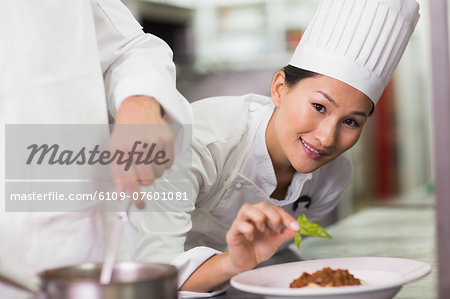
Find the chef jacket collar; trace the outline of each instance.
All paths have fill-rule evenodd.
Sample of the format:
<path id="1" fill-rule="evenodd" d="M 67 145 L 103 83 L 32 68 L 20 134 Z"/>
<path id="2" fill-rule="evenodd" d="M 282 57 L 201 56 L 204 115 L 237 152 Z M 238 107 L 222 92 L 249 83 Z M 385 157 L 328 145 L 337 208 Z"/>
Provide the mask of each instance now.
<path id="1" fill-rule="evenodd" d="M 304 184 L 312 178 L 312 173 L 303 174 L 305 173 L 296 172 L 288 189 L 285 199 L 281 201 L 270 197 L 276 187 L 277 182 L 275 173 L 271 159 L 267 149 L 265 137 L 266 129 L 275 107 L 273 103 L 263 107 L 262 115 L 259 119 L 253 140 L 253 146 L 250 147 L 250 151 L 246 158 L 240 171 L 240 173 L 261 189 L 267 196 L 267 201 L 271 204 L 279 206 L 284 206 L 295 202 L 299 197 Z"/>

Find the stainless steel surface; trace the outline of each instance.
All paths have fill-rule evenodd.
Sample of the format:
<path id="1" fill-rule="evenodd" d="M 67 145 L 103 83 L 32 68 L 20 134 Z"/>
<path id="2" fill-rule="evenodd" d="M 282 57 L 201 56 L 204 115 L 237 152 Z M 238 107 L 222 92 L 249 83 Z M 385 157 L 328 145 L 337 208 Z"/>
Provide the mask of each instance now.
<path id="1" fill-rule="evenodd" d="M 79 298 L 101 299 L 177 299 L 177 271 L 175 267 L 165 264 L 147 263 L 119 263 L 114 265 L 110 284 L 104 285 L 99 283 L 102 264 L 87 263 L 78 265 L 54 269 L 45 271 L 39 274 L 42 282 L 41 288 L 47 299 L 81 299 Z"/>
<path id="2" fill-rule="evenodd" d="M 430 0 L 430 7 L 431 46 L 432 56 L 432 71 L 434 116 L 432 118 L 434 122 L 435 179 L 436 183 L 437 238 L 439 282 L 439 298 L 445 299 L 450 297 L 450 259 L 449 255 L 450 249 L 450 219 L 448 216 L 450 208 L 450 130 L 450 63 L 450 59 L 448 21 L 448 0 Z"/>

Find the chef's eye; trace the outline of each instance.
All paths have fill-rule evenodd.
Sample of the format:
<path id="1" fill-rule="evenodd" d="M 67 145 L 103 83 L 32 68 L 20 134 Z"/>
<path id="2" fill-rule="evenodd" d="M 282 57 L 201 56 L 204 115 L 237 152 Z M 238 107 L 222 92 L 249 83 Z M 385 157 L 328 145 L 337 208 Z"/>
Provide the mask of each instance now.
<path id="1" fill-rule="evenodd" d="M 322 113 L 325 112 L 326 109 L 325 108 L 323 105 L 315 103 L 312 104 L 313 106 L 317 111 Z"/>
<path id="2" fill-rule="evenodd" d="M 360 127 L 359 123 L 353 119 L 347 119 L 343 122 L 347 125 L 353 127 Z"/>

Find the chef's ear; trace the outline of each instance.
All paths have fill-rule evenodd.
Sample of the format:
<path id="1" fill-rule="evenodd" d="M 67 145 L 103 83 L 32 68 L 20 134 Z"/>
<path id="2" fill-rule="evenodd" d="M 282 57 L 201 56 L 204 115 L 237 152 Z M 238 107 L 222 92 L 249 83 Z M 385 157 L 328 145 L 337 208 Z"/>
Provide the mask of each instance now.
<path id="1" fill-rule="evenodd" d="M 280 69 L 274 76 L 271 88 L 271 92 L 272 100 L 275 106 L 277 107 L 280 105 L 283 95 L 287 93 L 288 88 L 285 81 L 285 73 L 281 70 Z"/>

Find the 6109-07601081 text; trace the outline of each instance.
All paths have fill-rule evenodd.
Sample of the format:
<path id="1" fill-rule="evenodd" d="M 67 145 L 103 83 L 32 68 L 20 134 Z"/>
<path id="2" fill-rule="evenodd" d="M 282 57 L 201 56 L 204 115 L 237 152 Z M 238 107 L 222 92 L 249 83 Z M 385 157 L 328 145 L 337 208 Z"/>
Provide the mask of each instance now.
<path id="1" fill-rule="evenodd" d="M 9 197 L 10 201 L 93 201 L 97 200 L 104 201 L 117 201 L 131 199 L 137 201 L 137 200 L 144 201 L 185 201 L 189 200 L 186 192 L 177 191 L 173 192 L 169 191 L 160 192 L 156 191 L 146 191 L 134 192 L 130 194 L 124 192 L 104 191 L 97 191 L 90 193 L 68 193 L 51 191 L 49 192 L 41 193 L 37 192 L 23 193 L 11 193 Z"/>
<path id="2" fill-rule="evenodd" d="M 142 149 L 146 149 L 150 145 L 139 141 L 135 141 L 130 151 L 126 152 L 116 149 L 113 153 L 108 150 L 99 151 L 100 145 L 95 145 L 93 149 L 88 150 L 84 146 L 77 152 L 68 149 L 59 152 L 60 148 L 56 143 L 50 146 L 47 144 L 43 144 L 39 146 L 36 144 L 29 145 L 27 149 L 31 150 L 26 163 L 28 165 L 32 164 L 35 157 L 39 153 L 36 163 L 37 165 L 41 165 L 48 154 L 49 156 L 46 162 L 50 165 L 70 165 L 75 163 L 78 165 L 92 165 L 96 164 L 107 165 L 112 163 L 116 163 L 119 165 L 125 164 L 124 168 L 125 172 L 129 170 L 133 162 L 137 165 L 143 164 L 148 165 L 152 163 L 159 165 L 167 164 L 171 159 L 165 159 L 166 155 L 165 151 L 161 150 L 155 152 L 156 143 L 152 143 L 149 148 L 143 160 L 144 152 L 137 149 L 140 144 Z"/>

